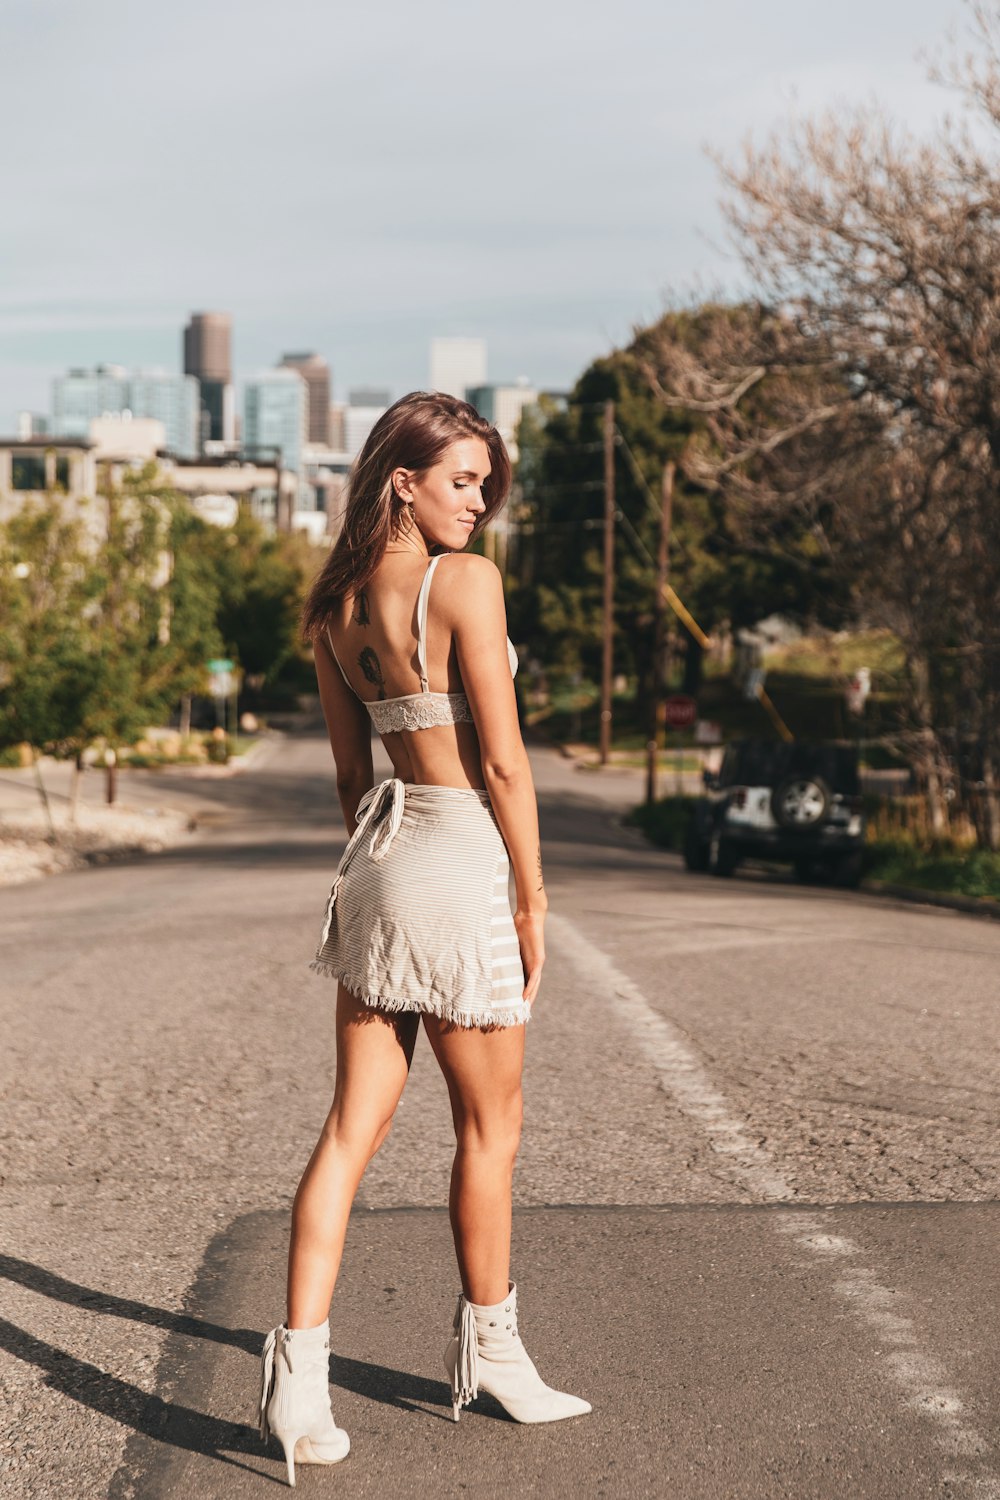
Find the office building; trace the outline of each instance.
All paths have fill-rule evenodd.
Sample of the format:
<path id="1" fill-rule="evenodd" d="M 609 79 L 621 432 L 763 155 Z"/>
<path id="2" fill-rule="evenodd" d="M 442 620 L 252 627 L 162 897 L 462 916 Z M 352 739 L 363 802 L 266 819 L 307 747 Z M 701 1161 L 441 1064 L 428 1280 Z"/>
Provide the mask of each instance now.
<path id="1" fill-rule="evenodd" d="M 229 314 L 214 312 L 193 313 L 183 335 L 183 372 L 198 379 L 200 390 L 201 424 L 201 442 L 233 442 L 235 438 L 235 407 L 232 384 L 231 336 L 231 318 Z"/>
<path id="2" fill-rule="evenodd" d="M 130 413 L 101 416 L 90 423 L 90 438 L 94 459 L 101 463 L 143 464 L 150 461 L 156 461 L 160 455 L 169 450 L 164 423 L 158 419 L 133 417 Z M 191 458 L 193 454 L 178 455 L 182 459 Z"/>
<path id="3" fill-rule="evenodd" d="M 346 405 L 342 403 L 332 403 L 329 412 L 329 445 L 331 449 L 343 452 L 346 448 Z"/>
<path id="4" fill-rule="evenodd" d="M 130 373 L 122 366 L 109 365 L 88 369 L 74 369 L 53 382 L 53 434 L 58 437 L 89 438 L 93 421 L 106 417 L 152 419 L 163 424 L 166 448 L 177 456 L 187 458 L 195 456 L 198 450 L 198 384 L 192 377 L 153 370 Z"/>
<path id="5" fill-rule="evenodd" d="M 16 434 L 18 440 L 27 441 L 34 437 L 46 436 L 50 430 L 50 418 L 29 411 L 23 410 L 17 413 L 16 422 Z"/>
<path id="6" fill-rule="evenodd" d="M 53 434 L 58 437 L 88 439 L 90 421 L 105 414 L 119 413 L 130 408 L 127 372 L 123 367 L 115 365 L 100 365 L 91 370 L 80 368 L 71 369 L 65 376 L 56 377 L 53 383 Z"/>
<path id="7" fill-rule="evenodd" d="M 385 405 L 352 405 L 347 406 L 344 412 L 344 447 L 351 461 L 357 456 L 375 423 L 385 410 Z"/>
<path id="8" fill-rule="evenodd" d="M 259 461 L 265 459 L 272 461 L 276 450 L 280 450 L 281 469 L 297 473 L 301 471 L 308 430 L 308 386 L 297 370 L 288 367 L 262 371 L 248 380 L 244 389 L 243 412 L 243 447 L 248 458 Z"/>
<path id="9" fill-rule="evenodd" d="M 134 372 L 129 379 L 129 407 L 133 417 L 158 421 L 163 425 L 167 450 L 179 457 L 192 458 L 198 454 L 199 424 L 199 386 L 194 376 L 171 374 L 158 370 Z"/>
<path id="10" fill-rule="evenodd" d="M 485 340 L 474 338 L 433 338 L 430 349 L 430 389 L 449 393 L 465 400 L 468 388 L 485 385 L 487 377 L 487 353 Z"/>
<path id="11" fill-rule="evenodd" d="M 0 523 L 6 522 L 19 512 L 25 500 L 48 492 L 59 494 L 68 501 L 75 502 L 96 493 L 97 474 L 92 443 L 86 438 L 57 439 L 49 436 L 34 436 L 24 439 L 0 439 Z M 74 514 L 68 506 L 65 513 Z"/>
<path id="12" fill-rule="evenodd" d="M 330 418 L 331 374 L 328 362 L 316 353 L 284 354 L 280 366 L 297 370 L 306 383 L 308 391 L 308 442 L 326 445 L 330 440 Z"/>
<path id="13" fill-rule="evenodd" d="M 348 396 L 349 405 L 356 407 L 374 407 L 384 411 L 391 403 L 391 394 L 387 388 L 365 386 L 350 389 Z"/>
<path id="14" fill-rule="evenodd" d="M 538 400 L 538 391 L 524 377 L 512 385 L 495 384 L 469 387 L 468 399 L 485 419 L 497 427 L 506 445 L 512 461 L 516 462 L 518 457 L 516 435 L 522 412 Z"/>

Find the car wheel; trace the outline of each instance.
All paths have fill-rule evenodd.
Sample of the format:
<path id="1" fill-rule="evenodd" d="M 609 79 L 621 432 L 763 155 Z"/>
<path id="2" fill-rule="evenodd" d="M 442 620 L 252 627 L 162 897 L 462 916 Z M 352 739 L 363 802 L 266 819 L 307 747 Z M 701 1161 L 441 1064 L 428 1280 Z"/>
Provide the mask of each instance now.
<path id="1" fill-rule="evenodd" d="M 819 827 L 827 815 L 831 800 L 831 793 L 825 781 L 817 776 L 788 776 L 779 783 L 772 793 L 771 806 L 775 821 L 785 830 L 804 831 Z"/>
<path id="2" fill-rule="evenodd" d="M 729 845 L 717 831 L 711 837 L 708 848 L 708 869 L 714 875 L 725 878 L 731 877 L 735 870 L 738 862 Z"/>
<path id="3" fill-rule="evenodd" d="M 709 842 L 702 834 L 696 824 L 696 820 L 692 818 L 686 833 L 683 846 L 683 857 L 686 869 L 690 872 L 697 873 L 703 873 L 709 869 Z"/>

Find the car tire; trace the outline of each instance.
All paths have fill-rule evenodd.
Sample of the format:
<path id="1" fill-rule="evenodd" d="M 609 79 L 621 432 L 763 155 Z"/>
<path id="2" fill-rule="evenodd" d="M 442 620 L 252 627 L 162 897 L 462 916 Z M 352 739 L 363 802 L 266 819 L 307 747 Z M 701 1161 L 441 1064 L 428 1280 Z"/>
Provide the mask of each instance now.
<path id="1" fill-rule="evenodd" d="M 709 840 L 707 869 L 714 875 L 724 878 L 731 877 L 737 867 L 738 861 L 730 846 L 722 837 L 720 833 L 715 832 Z"/>
<path id="2" fill-rule="evenodd" d="M 820 827 L 827 817 L 831 802 L 831 793 L 827 784 L 821 777 L 814 775 L 786 776 L 775 788 L 771 797 L 771 809 L 776 822 L 783 829 L 794 832 L 806 832 Z"/>
<path id="3" fill-rule="evenodd" d="M 709 846 L 707 841 L 701 837 L 697 830 L 691 827 L 685 837 L 683 848 L 683 856 L 685 867 L 690 873 L 703 873 L 707 871 L 709 866 Z"/>

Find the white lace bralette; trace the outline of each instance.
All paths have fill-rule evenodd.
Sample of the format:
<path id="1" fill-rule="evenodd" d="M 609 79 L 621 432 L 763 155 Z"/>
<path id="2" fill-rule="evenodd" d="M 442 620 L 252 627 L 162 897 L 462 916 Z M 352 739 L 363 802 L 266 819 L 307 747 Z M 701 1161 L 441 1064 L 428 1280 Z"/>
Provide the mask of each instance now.
<path id="1" fill-rule="evenodd" d="M 442 553 L 432 559 L 425 573 L 417 603 L 417 647 L 421 690 L 416 693 L 372 701 L 361 699 L 348 678 L 336 654 L 328 627 L 326 633 L 331 651 L 347 684 L 365 706 L 377 733 L 384 734 L 423 729 L 460 722 L 473 722 L 473 715 L 465 692 L 431 692 L 428 685 L 426 655 L 426 631 L 427 609 L 430 581 Z M 508 636 L 506 640 L 508 659 L 512 676 L 516 676 L 518 665 L 517 652 Z"/>

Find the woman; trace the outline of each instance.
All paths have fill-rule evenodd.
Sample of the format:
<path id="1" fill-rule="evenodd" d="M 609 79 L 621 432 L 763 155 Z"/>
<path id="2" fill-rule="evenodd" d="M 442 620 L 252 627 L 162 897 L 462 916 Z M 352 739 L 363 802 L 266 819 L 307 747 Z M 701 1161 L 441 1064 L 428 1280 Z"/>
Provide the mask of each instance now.
<path id="1" fill-rule="evenodd" d="M 500 573 L 491 561 L 463 550 L 503 506 L 510 483 L 509 461 L 500 434 L 469 405 L 448 395 L 416 392 L 395 403 L 376 423 L 354 467 L 342 533 L 305 606 L 304 629 L 315 645 L 319 689 L 337 769 L 337 786 L 346 826 L 355 829 L 337 870 L 313 968 L 337 981 L 337 1070 L 333 1106 L 294 1198 L 289 1254 L 287 1320 L 268 1335 L 261 1362 L 260 1435 L 280 1438 L 293 1485 L 294 1462 L 335 1463 L 347 1455 L 350 1440 L 332 1419 L 328 1386 L 329 1310 L 353 1198 L 367 1164 L 386 1137 L 407 1076 L 421 1019 L 449 1089 L 457 1142 L 451 1181 L 450 1214 L 462 1287 L 445 1363 L 452 1385 L 453 1413 L 486 1390 L 519 1422 L 546 1422 L 585 1413 L 589 1404 L 544 1385 L 517 1334 L 515 1286 L 509 1281 L 512 1170 L 519 1139 L 524 1032 L 543 972 L 545 906 L 534 786 L 518 723 L 513 678 L 518 662 L 508 637 Z M 372 723 L 386 746 L 395 775 L 373 787 Z M 508 872 L 513 868 L 517 911 L 509 909 Z"/>

